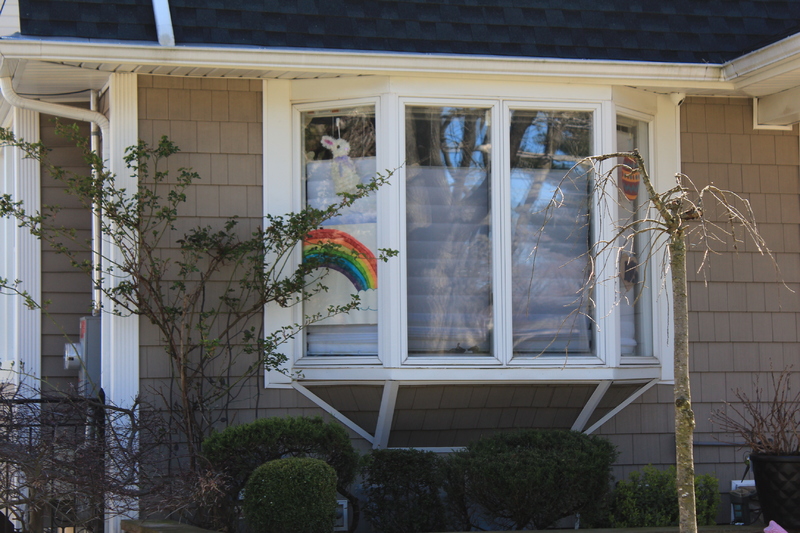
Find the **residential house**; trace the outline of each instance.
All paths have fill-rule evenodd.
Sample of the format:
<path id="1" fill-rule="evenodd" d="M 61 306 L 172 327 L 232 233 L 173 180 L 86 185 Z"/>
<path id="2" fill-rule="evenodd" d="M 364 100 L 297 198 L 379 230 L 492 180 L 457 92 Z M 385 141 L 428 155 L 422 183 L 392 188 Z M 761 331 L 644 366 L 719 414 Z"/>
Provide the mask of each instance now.
<path id="1" fill-rule="evenodd" d="M 635 279 L 622 277 L 616 256 L 599 257 L 593 307 L 580 297 L 589 243 L 606 238 L 615 220 L 639 214 L 637 192 L 620 196 L 613 209 L 589 209 L 586 178 L 576 177 L 557 193 L 562 177 L 580 157 L 632 148 L 640 149 L 661 191 L 673 186 L 676 171 L 700 186 L 713 183 L 748 197 L 788 289 L 800 289 L 800 4 L 791 1 L 480 2 L 475 0 L 188 1 L 6 0 L 0 18 L 1 123 L 25 139 L 42 139 L 58 149 L 65 165 L 80 164 L 61 140 L 53 138 L 51 114 L 85 122 L 102 119 L 102 154 L 121 180 L 123 149 L 141 139 L 152 141 L 166 134 L 182 148 L 175 165 L 191 166 L 204 177 L 189 203 L 189 219 L 204 223 L 236 215 L 256 227 L 263 216 L 323 204 L 379 170 L 395 169 L 390 185 L 359 204 L 328 229 L 344 233 L 374 253 L 379 247 L 400 251 L 360 281 L 342 264 L 331 276 L 332 294 L 362 290 L 363 310 L 310 329 L 288 345 L 289 371 L 303 371 L 296 380 L 274 371 L 252 385 L 253 395 L 237 404 L 237 421 L 259 416 L 329 413 L 348 427 L 361 449 L 398 446 L 450 450 L 490 432 L 515 428 L 570 428 L 608 437 L 620 450 L 616 477 L 648 465 L 674 462 L 672 337 L 669 282 L 662 282 L 663 257 L 638 263 L 654 243 L 642 237 L 624 242 L 624 258 L 637 266 Z M 690 252 L 691 373 L 697 427 L 695 457 L 699 473 L 716 473 L 723 491 L 742 476 L 744 451 L 729 444 L 708 420 L 712 410 L 734 399 L 732 390 L 750 390 L 753 378 L 798 362 L 799 294 L 786 289 L 768 260 L 749 245 L 719 244 L 708 268 L 698 272 L 703 253 Z M 92 284 L 67 269 L 52 252 L 8 221 L 0 222 L 0 274 L 20 281 L 35 298 L 51 300 L 51 313 L 73 337 L 78 334 L 79 317 L 89 312 Z M 101 383 L 109 398 L 124 403 L 169 374 L 156 335 L 137 318 L 102 315 Z M 0 360 L 57 385 L 76 379 L 76 371 L 63 371 L 63 337 L 41 313 L 11 298 L 0 299 Z M 9 150 L 3 153 L 2 184 L 30 207 L 55 202 L 60 193 L 34 163 Z M 266 308 L 266 321 L 271 327 L 300 320 L 302 309 Z M 568 210 L 546 221 L 540 213 L 554 193 L 562 195 Z M 91 234 L 91 213 L 72 208 L 65 215 L 81 231 Z"/>

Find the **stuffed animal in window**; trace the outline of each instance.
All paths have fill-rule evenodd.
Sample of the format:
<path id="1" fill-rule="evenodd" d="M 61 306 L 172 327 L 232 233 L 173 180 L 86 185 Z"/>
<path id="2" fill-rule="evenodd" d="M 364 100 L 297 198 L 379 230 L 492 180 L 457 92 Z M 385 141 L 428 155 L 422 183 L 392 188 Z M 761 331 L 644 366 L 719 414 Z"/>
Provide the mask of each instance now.
<path id="1" fill-rule="evenodd" d="M 354 193 L 361 180 L 357 172 L 355 164 L 349 156 L 350 147 L 349 142 L 344 139 L 335 139 L 329 136 L 323 136 L 321 142 L 323 146 L 332 152 L 333 156 L 333 163 L 331 169 L 331 173 L 336 193 Z"/>

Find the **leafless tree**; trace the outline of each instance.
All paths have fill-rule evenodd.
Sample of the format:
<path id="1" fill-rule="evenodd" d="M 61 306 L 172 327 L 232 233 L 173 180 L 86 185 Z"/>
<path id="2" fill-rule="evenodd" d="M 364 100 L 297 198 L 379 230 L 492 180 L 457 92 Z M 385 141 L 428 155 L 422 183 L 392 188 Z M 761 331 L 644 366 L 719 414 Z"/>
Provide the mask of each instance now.
<path id="1" fill-rule="evenodd" d="M 735 251 L 747 239 L 754 244 L 758 252 L 769 257 L 776 270 L 776 278 L 780 279 L 777 263 L 760 233 L 749 201 L 737 193 L 710 185 L 697 187 L 687 175 L 675 174 L 675 185 L 664 192 L 658 192 L 638 150 L 586 157 L 577 162 L 565 177 L 546 209 L 547 215 L 542 230 L 561 206 L 563 195 L 560 191 L 579 176 L 583 179 L 588 175 L 595 206 L 605 216 L 612 212 L 612 230 L 607 238 L 593 244 L 587 254 L 589 269 L 586 284 L 577 297 L 590 303 L 575 308 L 609 312 L 614 309 L 597 309 L 592 297 L 599 286 L 621 277 L 620 284 L 633 283 L 643 287 L 647 280 L 637 276 L 638 265 L 626 256 L 627 244 L 641 235 L 647 235 L 650 243 L 644 256 L 638 258 L 638 264 L 653 262 L 660 267 L 661 279 L 649 281 L 649 285 L 665 286 L 668 278 L 671 282 L 671 306 L 675 377 L 674 392 L 677 480 L 680 515 L 679 524 L 681 533 L 697 532 L 694 486 L 693 434 L 695 423 L 691 400 L 689 368 L 689 338 L 687 284 L 687 246 L 702 253 L 701 270 L 705 269 L 719 244 L 731 244 Z M 624 186 L 623 177 L 640 181 L 643 188 L 641 207 L 635 212 L 623 216 L 619 198 Z M 614 261 L 613 275 L 602 279 L 597 268 L 600 261 Z M 637 299 L 644 293 L 640 288 L 635 294 Z M 613 305 L 618 305 L 623 297 L 619 296 Z"/>

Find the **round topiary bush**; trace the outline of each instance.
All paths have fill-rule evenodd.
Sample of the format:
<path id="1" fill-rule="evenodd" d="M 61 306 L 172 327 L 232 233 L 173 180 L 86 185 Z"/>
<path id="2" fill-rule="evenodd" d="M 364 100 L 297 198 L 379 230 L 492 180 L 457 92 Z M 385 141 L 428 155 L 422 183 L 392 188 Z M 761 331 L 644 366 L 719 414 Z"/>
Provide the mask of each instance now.
<path id="1" fill-rule="evenodd" d="M 525 430 L 517 432 L 498 434 L 469 444 L 466 450 L 453 454 L 448 462 L 448 473 L 446 485 L 448 505 L 454 526 L 466 530 L 475 527 L 486 529 L 545 529 L 560 519 L 589 509 L 603 500 L 609 489 L 611 477 L 610 470 L 617 453 L 613 445 L 604 439 L 572 431 L 554 430 Z"/>
<path id="2" fill-rule="evenodd" d="M 296 457 L 275 460 L 266 463 L 255 469 L 245 485 L 243 509 L 246 522 L 251 533 L 328 533 L 332 531 L 336 508 L 336 474 L 332 467 L 322 460 L 311 458 Z"/>
<path id="3" fill-rule="evenodd" d="M 366 516 L 375 531 L 387 533 L 428 532 L 445 530 L 444 507 L 439 493 L 442 486 L 442 460 L 435 453 L 416 450 L 388 450 L 375 450 L 365 459 L 364 476 L 364 489 L 367 500 L 365 507 Z"/>

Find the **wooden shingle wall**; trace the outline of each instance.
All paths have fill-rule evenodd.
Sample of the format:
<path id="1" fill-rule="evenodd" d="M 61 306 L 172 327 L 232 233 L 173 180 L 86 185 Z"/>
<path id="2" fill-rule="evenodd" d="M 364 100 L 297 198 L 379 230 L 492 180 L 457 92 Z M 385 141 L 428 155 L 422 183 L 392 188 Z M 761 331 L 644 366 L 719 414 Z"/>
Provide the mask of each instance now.
<path id="1" fill-rule="evenodd" d="M 66 390 L 70 384 L 77 384 L 77 370 L 64 370 L 64 351 L 67 338 L 73 342 L 78 342 L 80 317 L 91 315 L 92 284 L 90 278 L 72 267 L 66 256 L 58 254 L 46 244 L 42 243 L 42 301 L 51 301 L 42 315 L 42 390 L 46 391 L 51 388 Z M 62 184 L 53 179 L 44 169 L 41 178 L 41 200 L 43 205 L 58 206 L 62 209 L 55 216 L 55 223 L 75 229 L 78 242 L 89 243 L 91 238 L 91 214 L 72 196 L 66 194 Z M 53 164 L 60 166 L 69 172 L 85 175 L 89 172 L 79 149 L 71 141 L 55 133 L 55 116 L 40 115 L 40 136 L 42 143 L 50 149 L 50 157 Z M 81 135 L 89 136 L 89 123 L 79 123 Z M 79 259 L 90 260 L 89 251 L 80 255 Z M 74 121 L 59 119 L 65 125 Z M 80 245 L 72 244 L 71 248 L 80 249 Z"/>

